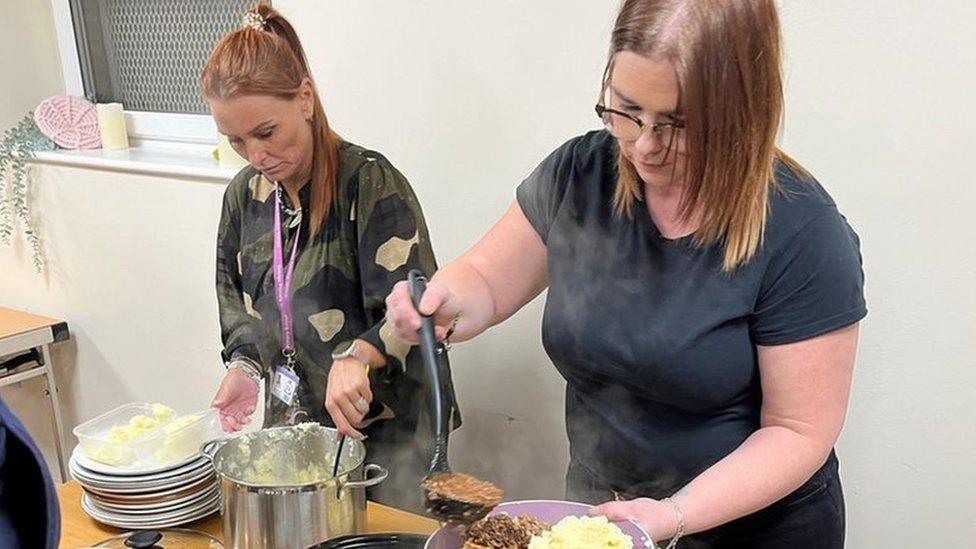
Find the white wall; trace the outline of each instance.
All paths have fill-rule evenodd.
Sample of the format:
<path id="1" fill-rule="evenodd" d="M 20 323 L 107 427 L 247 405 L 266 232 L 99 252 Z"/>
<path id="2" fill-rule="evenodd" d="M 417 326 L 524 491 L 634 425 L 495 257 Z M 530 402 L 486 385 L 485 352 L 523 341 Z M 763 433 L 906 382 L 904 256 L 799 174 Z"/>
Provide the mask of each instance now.
<path id="1" fill-rule="evenodd" d="M 14 2 L 5 2 L 0 20 L 0 135 L 22 118 L 44 98 L 64 91 L 51 9 L 50 0 L 18 0 Z M 35 403 L 44 402 L 43 382 L 37 379 L 3 389 L 0 393 L 15 409 L 22 412 L 29 427 L 46 448 L 51 448 L 50 408 Z M 11 255 L 11 250 L 0 248 L 0 305 L 12 306 L 18 301 L 24 306 L 43 299 L 43 292 L 27 296 L 26 278 L 14 281 L 15 274 L 22 269 L 26 272 L 30 263 L 29 254 L 23 262 Z M 60 347 L 55 353 L 63 353 L 65 345 Z"/>
<path id="2" fill-rule="evenodd" d="M 34 108 L 39 101 L 64 89 L 59 61 L 50 0 L 18 0 L 3 3 L 3 13 L 0 19 L 0 129 L 4 130 Z"/>
<path id="3" fill-rule="evenodd" d="M 786 2 L 783 14 L 788 61 L 788 107 L 785 145 L 823 180 L 862 238 L 870 313 L 864 324 L 848 425 L 839 447 L 848 503 L 851 547 L 918 546 L 971 547 L 976 530 L 976 476 L 971 465 L 976 452 L 976 297 L 976 242 L 970 228 L 976 201 L 971 168 L 976 118 L 975 5 L 965 1 L 909 2 L 835 0 L 828 2 Z"/>
<path id="4" fill-rule="evenodd" d="M 67 319 L 72 340 L 52 346 L 68 438 L 72 427 L 117 405 L 133 401 L 168 402 L 185 412 L 207 407 L 221 375 L 219 329 L 213 284 L 216 225 L 224 185 L 194 180 L 168 179 L 53 166 L 36 166 L 32 173 L 32 206 L 38 217 L 36 225 L 44 240 L 48 272 L 42 277 L 34 273 L 29 253 L 18 238 L 13 249 L 0 248 L 0 305 Z M 45 449 L 53 449 L 50 436 L 50 411 L 43 398 L 43 382 L 35 380 L 4 391 L 4 397 L 20 413 Z M 49 463 L 54 465 L 53 452 L 48 452 Z"/>
<path id="5" fill-rule="evenodd" d="M 788 81 L 786 148 L 818 175 L 862 237 L 870 314 L 864 324 L 849 421 L 839 448 L 847 494 L 850 547 L 967 546 L 976 535 L 976 475 L 969 465 L 976 452 L 976 353 L 974 349 L 976 248 L 967 226 L 976 198 L 965 169 L 976 125 L 972 102 L 976 89 L 972 59 L 976 38 L 966 24 L 976 19 L 973 5 L 961 0 L 930 2 L 837 1 L 783 3 Z M 467 248 L 506 207 L 518 183 L 551 148 L 595 125 L 591 112 L 616 2 L 557 0 L 475 2 L 384 0 L 349 2 L 277 0 L 303 36 L 333 124 L 345 137 L 384 152 L 410 179 L 424 204 L 438 255 L 444 262 Z M 127 400 L 166 400 L 183 407 L 205 404 L 219 376 L 216 311 L 211 284 L 219 185 L 44 167 L 34 187 L 52 272 L 46 279 L 34 276 L 22 250 L 0 249 L 0 303 L 67 317 L 76 339 L 58 350 L 65 380 L 65 413 L 71 424 Z M 538 300 L 503 326 L 451 352 L 466 423 L 454 440 L 455 466 L 501 480 L 512 497 L 559 497 L 565 452 L 560 381 L 540 349 Z M 46 409 L 32 408 L 25 395 L 20 401 L 42 439 Z"/>

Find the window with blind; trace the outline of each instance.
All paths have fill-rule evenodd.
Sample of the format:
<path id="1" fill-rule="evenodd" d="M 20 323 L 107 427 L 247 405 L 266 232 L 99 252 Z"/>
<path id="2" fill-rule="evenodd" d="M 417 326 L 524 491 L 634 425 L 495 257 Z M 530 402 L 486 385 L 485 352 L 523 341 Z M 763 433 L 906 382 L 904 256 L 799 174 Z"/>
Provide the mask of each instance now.
<path id="1" fill-rule="evenodd" d="M 120 102 L 126 111 L 208 115 L 208 109 L 199 92 L 199 76 L 207 56 L 221 36 L 240 25 L 244 13 L 252 4 L 254 0 L 68 0 L 84 93 L 90 100 L 101 103 Z"/>

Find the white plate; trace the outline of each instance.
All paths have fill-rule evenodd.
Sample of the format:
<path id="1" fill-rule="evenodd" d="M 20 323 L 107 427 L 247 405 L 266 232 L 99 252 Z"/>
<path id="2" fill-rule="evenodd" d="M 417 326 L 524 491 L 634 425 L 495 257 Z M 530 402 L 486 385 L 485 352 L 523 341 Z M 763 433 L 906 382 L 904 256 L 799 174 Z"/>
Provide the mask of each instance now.
<path id="1" fill-rule="evenodd" d="M 88 458 L 78 444 L 72 452 L 72 456 L 81 467 L 97 473 L 119 476 L 134 476 L 151 474 L 171 470 L 185 465 L 201 458 L 200 454 L 196 454 L 178 462 L 163 466 L 143 466 L 121 467 L 105 464 Z"/>
<path id="2" fill-rule="evenodd" d="M 115 520 L 131 522 L 154 522 L 174 520 L 185 516 L 194 514 L 204 509 L 211 507 L 215 502 L 219 500 L 219 495 L 215 494 L 211 497 L 184 508 L 145 515 L 133 515 L 123 512 L 113 511 L 101 508 L 88 497 L 83 495 L 83 501 L 89 509 L 95 512 L 102 518 L 110 520 Z"/>
<path id="3" fill-rule="evenodd" d="M 145 515 L 166 513 L 189 507 L 209 500 L 219 493 L 217 486 L 209 490 L 163 504 L 121 504 L 100 500 L 97 495 L 88 493 L 89 500 L 92 506 L 100 510 L 129 515 Z"/>
<path id="4" fill-rule="evenodd" d="M 129 530 L 158 529 L 178 527 L 190 524 L 210 516 L 219 511 L 220 507 L 219 502 L 211 508 L 204 509 L 198 513 L 182 518 L 169 521 L 146 523 L 131 522 L 125 521 L 104 520 L 94 519 L 104 524 L 118 528 Z"/>
<path id="5" fill-rule="evenodd" d="M 83 502 L 82 508 L 94 519 L 103 523 L 136 529 L 151 529 L 158 528 L 164 525 L 179 525 L 194 521 L 203 516 L 208 515 L 219 509 L 220 503 L 217 498 L 189 510 L 162 515 L 155 515 L 136 517 L 121 514 L 105 512 Z"/>
<path id="6" fill-rule="evenodd" d="M 178 515 L 172 518 L 149 517 L 148 519 L 134 520 L 125 515 L 109 514 L 98 510 L 92 507 L 83 495 L 82 502 L 82 509 L 95 520 L 107 525 L 126 529 L 154 529 L 178 526 L 192 522 L 210 515 L 219 510 L 220 506 L 220 500 L 219 496 L 210 503 L 184 515 Z"/>
<path id="7" fill-rule="evenodd" d="M 211 495 L 220 491 L 220 487 L 216 483 L 204 490 L 166 501 L 134 501 L 124 500 L 120 501 L 112 497 L 106 497 L 94 492 L 84 491 L 88 498 L 99 507 L 110 508 L 116 508 L 120 511 L 154 510 L 166 507 L 171 507 L 175 508 L 195 500 L 202 499 L 206 495 Z"/>
<path id="8" fill-rule="evenodd" d="M 78 476 L 98 482 L 114 483 L 147 482 L 162 480 L 177 476 L 199 468 L 212 466 L 210 461 L 202 457 L 185 464 L 159 472 L 136 475 L 127 475 L 107 474 L 94 471 L 85 467 L 78 461 L 80 453 L 77 448 L 69 460 L 69 466 L 76 472 Z"/>
<path id="9" fill-rule="evenodd" d="M 85 487 L 96 490 L 110 492 L 114 494 L 155 493 L 171 488 L 186 485 L 201 478 L 214 474 L 212 467 L 208 465 L 192 469 L 178 475 L 157 480 L 146 481 L 142 480 L 116 481 L 106 482 L 83 474 L 69 462 L 69 472 L 73 478 Z"/>
<path id="10" fill-rule="evenodd" d="M 160 477 L 113 477 L 105 475 L 92 473 L 82 468 L 72 461 L 68 461 L 69 471 L 76 477 L 93 484 L 103 484 L 107 487 L 115 486 L 120 487 L 146 486 L 166 484 L 174 482 L 181 478 L 188 478 L 202 471 L 213 470 L 206 464 L 192 464 L 180 469 L 176 474 Z"/>
<path id="11" fill-rule="evenodd" d="M 98 510 L 110 513 L 116 513 L 129 516 L 134 519 L 141 515 L 156 515 L 168 513 L 193 507 L 202 503 L 210 501 L 220 491 L 215 485 L 212 489 L 177 500 L 163 504 L 123 504 L 108 502 L 99 499 L 97 495 L 90 493 L 86 494 L 92 507 Z"/>
<path id="12" fill-rule="evenodd" d="M 186 526 L 203 519 L 217 512 L 220 508 L 216 508 L 203 511 L 199 514 L 182 519 L 166 522 L 161 522 L 148 524 L 132 523 L 123 521 L 103 520 L 92 517 L 95 521 L 105 525 L 124 530 L 142 530 L 146 529 L 155 530 Z"/>
<path id="13" fill-rule="evenodd" d="M 142 491 L 122 491 L 114 489 L 106 489 L 89 486 L 82 484 L 85 490 L 93 492 L 110 498 L 135 502 L 146 502 L 173 495 L 186 491 L 186 495 L 199 492 L 210 487 L 211 485 L 216 484 L 216 478 L 211 474 L 194 481 L 163 489 L 148 492 Z"/>
<path id="14" fill-rule="evenodd" d="M 100 483 L 90 482 L 85 479 L 77 477 L 72 473 L 72 477 L 85 488 L 96 492 L 118 497 L 130 496 L 137 497 L 152 497 L 171 492 L 174 490 L 191 486 L 204 479 L 215 477 L 213 471 L 202 470 L 184 478 L 179 478 L 171 482 L 164 483 L 121 485 L 107 485 Z"/>

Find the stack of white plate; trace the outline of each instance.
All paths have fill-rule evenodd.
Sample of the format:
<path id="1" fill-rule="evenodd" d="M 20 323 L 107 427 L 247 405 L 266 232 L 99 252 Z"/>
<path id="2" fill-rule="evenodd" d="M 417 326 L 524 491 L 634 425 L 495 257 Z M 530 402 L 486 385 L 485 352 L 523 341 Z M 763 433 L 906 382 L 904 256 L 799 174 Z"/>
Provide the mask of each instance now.
<path id="1" fill-rule="evenodd" d="M 220 505 L 219 488 L 211 462 L 198 454 L 182 462 L 161 468 L 125 469 L 89 460 L 77 446 L 69 461 L 69 473 L 84 489 L 81 508 L 96 521 L 112 526 L 129 529 L 151 529 L 177 526 L 203 518 L 217 511 Z"/>

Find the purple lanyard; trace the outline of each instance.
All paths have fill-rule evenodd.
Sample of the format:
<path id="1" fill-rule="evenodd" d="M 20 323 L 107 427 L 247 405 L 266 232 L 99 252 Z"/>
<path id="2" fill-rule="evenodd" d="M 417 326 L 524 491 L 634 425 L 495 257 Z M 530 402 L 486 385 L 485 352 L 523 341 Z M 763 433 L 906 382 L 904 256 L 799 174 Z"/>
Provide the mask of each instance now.
<path id="1" fill-rule="evenodd" d="M 280 214 L 281 206 L 280 196 L 281 188 L 280 183 L 275 194 L 274 236 L 273 253 L 273 274 L 276 300 L 279 311 L 282 337 L 283 353 L 290 364 L 295 353 L 294 342 L 291 292 L 291 286 L 301 225 L 296 231 L 290 257 L 286 269 L 284 265 L 283 250 L 283 239 Z"/>

